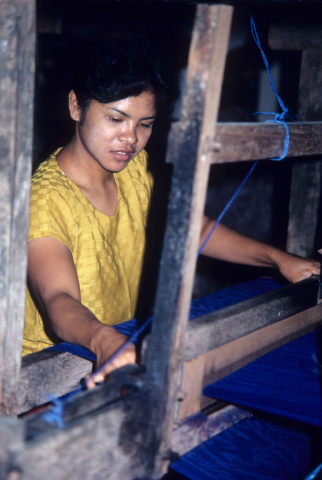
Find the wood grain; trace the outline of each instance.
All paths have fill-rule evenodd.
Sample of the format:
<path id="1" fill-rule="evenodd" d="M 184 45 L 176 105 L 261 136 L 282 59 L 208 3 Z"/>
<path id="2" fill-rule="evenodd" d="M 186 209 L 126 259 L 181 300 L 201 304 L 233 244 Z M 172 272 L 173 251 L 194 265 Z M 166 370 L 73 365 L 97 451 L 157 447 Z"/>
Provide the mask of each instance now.
<path id="1" fill-rule="evenodd" d="M 0 375 L 0 411 L 11 415 L 17 413 L 17 394 L 20 370 L 27 258 L 27 247 L 30 180 L 31 174 L 34 80 L 35 56 L 35 2 L 31 0 L 1 1 L 0 34 L 1 65 L 0 72 L 0 110 L 1 114 L 0 131 L 0 237 L 1 253 L 0 276 L 0 361 L 2 368 Z"/>

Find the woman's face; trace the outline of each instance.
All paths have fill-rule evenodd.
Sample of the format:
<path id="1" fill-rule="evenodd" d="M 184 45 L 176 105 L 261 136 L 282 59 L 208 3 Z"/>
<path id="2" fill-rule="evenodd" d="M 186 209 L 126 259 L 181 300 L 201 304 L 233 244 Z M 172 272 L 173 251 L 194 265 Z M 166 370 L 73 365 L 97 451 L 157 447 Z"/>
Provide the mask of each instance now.
<path id="1" fill-rule="evenodd" d="M 102 104 L 93 100 L 87 111 L 84 121 L 80 124 L 79 120 L 81 113 L 78 109 L 76 95 L 72 91 L 69 96 L 70 104 L 70 112 L 73 119 L 78 122 L 76 140 L 81 153 L 87 161 L 97 164 L 105 170 L 112 172 L 118 172 L 124 169 L 131 159 L 135 157 L 146 145 L 152 132 L 152 128 L 156 113 L 155 98 L 151 92 L 146 91 L 135 97 L 133 96 L 112 103 Z"/>

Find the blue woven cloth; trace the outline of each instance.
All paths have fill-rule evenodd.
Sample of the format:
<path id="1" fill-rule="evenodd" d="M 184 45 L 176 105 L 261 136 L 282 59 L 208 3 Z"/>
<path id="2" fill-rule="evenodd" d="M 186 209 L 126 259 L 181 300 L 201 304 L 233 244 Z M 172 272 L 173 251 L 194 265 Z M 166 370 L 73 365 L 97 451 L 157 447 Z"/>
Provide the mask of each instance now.
<path id="1" fill-rule="evenodd" d="M 320 381 L 321 375 L 316 364 L 317 353 L 316 334 L 312 332 L 289 343 L 267 354 L 214 384 L 208 386 L 202 391 L 205 395 L 227 401 L 231 403 L 280 415 L 289 418 L 309 423 L 318 426 L 322 426 L 322 410 Z"/>
<path id="2" fill-rule="evenodd" d="M 310 462 L 311 458 L 311 448 L 310 444 L 312 439 L 307 432 L 299 431 L 261 419 L 252 418 L 242 421 L 192 450 L 171 465 L 169 479 L 207 480 L 302 480 L 311 467 Z"/>

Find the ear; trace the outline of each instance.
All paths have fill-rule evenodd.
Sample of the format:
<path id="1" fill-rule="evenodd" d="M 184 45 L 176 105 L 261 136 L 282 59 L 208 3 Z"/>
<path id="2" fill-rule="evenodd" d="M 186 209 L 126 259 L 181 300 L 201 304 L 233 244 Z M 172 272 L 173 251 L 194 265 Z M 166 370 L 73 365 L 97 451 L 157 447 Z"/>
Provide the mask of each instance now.
<path id="1" fill-rule="evenodd" d="M 71 90 L 68 97 L 69 101 L 69 109 L 71 118 L 75 121 L 79 121 L 80 119 L 81 112 L 79 107 L 76 95 L 74 91 L 72 90 Z"/>

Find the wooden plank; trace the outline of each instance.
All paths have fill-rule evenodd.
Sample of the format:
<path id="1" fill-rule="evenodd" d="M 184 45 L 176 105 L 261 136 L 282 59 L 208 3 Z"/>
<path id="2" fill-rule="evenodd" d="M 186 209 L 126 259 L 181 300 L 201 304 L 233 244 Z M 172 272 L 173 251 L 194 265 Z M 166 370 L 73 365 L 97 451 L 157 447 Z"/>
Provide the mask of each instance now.
<path id="1" fill-rule="evenodd" d="M 40 434 L 35 436 L 28 429 L 28 422 L 24 419 L 18 421 L 25 430 L 25 439 L 21 448 L 9 449 L 3 453 L 6 474 L 9 466 L 14 471 L 19 472 L 19 480 L 55 480 L 59 479 L 78 480 L 98 479 L 121 480 L 133 480 L 133 478 L 144 478 L 144 463 L 141 458 L 137 456 L 135 443 L 129 444 L 127 433 L 128 428 L 127 415 L 133 406 L 132 398 L 126 398 L 73 422 L 67 428 L 61 429 L 50 426 Z M 5 444 L 9 436 L 8 428 L 0 417 L 0 437 Z"/>
<path id="2" fill-rule="evenodd" d="M 23 450 L 25 433 L 25 422 L 21 422 L 16 418 L 1 416 L 0 421 L 0 478 L 8 480 L 20 480 L 20 472 L 15 462 L 15 456 L 18 452 Z"/>
<path id="3" fill-rule="evenodd" d="M 211 147 L 211 164 L 223 163 L 227 163 L 252 160 L 262 160 L 279 157 L 283 151 L 285 135 L 285 126 L 273 123 L 243 123 L 218 123 L 216 129 L 216 136 L 214 144 Z M 297 157 L 322 154 L 322 122 L 297 122 L 288 123 L 290 138 L 290 144 L 288 153 L 288 157 Z M 167 163 L 173 157 L 170 149 L 168 149 L 167 156 Z M 179 121 L 171 127 L 176 131 L 180 129 Z M 171 149 L 175 149 L 175 142 L 172 142 Z"/>
<path id="4" fill-rule="evenodd" d="M 61 408 L 60 417 L 65 429 L 76 420 L 78 420 L 120 400 L 126 396 L 129 396 L 141 390 L 144 384 L 145 377 L 143 368 L 132 363 L 112 372 L 106 381 L 98 386 L 94 389 L 82 391 L 78 388 L 72 396 L 65 397 L 61 402 Z M 27 421 L 28 438 L 35 438 L 52 428 L 57 428 L 57 425 L 49 426 L 42 418 L 43 414 L 54 411 L 56 407 L 51 404 L 43 406 L 40 413 L 29 412 L 23 416 Z"/>
<path id="5" fill-rule="evenodd" d="M 322 46 L 322 31 L 320 25 L 308 24 L 301 22 L 301 25 L 291 24 L 275 24 L 270 27 L 268 41 L 270 47 L 274 50 L 296 50 L 300 51 L 307 50 L 321 50 Z"/>
<path id="6" fill-rule="evenodd" d="M 29 355 L 23 358 L 19 384 L 18 385 L 18 400 L 17 413 L 22 413 L 48 401 L 47 395 L 58 397 L 67 393 L 77 388 L 80 384 L 80 380 L 93 371 L 93 362 L 79 357 L 66 352 L 41 351 L 41 352 Z"/>
<path id="7" fill-rule="evenodd" d="M 285 134 L 285 126 L 272 123 L 218 123 L 217 128 L 216 139 L 214 149 L 214 153 L 211 159 L 212 163 L 226 163 L 240 161 L 278 158 L 283 150 Z M 290 144 L 288 153 L 288 157 L 295 157 L 311 155 L 322 155 L 322 122 L 313 122 L 299 123 L 288 123 L 290 138 Z"/>
<path id="8" fill-rule="evenodd" d="M 231 7 L 202 5 L 197 7 L 197 16 L 192 38 L 181 117 L 180 136 L 173 175 L 168 215 L 155 308 L 153 331 L 147 354 L 147 373 L 148 383 L 155 396 L 151 406 L 151 422 L 143 436 L 154 437 L 154 451 L 146 445 L 142 445 L 142 455 L 155 459 L 153 475 L 158 478 L 167 466 L 175 403 L 179 370 L 179 364 L 176 352 L 180 346 L 186 327 L 196 261 L 196 257 L 209 170 L 209 146 L 214 140 L 223 73 L 226 56 L 232 11 Z"/>
<path id="9" fill-rule="evenodd" d="M 203 387 L 217 381 L 274 349 L 285 344 L 314 329 L 317 324 L 321 323 L 322 319 L 322 305 L 318 305 L 303 312 L 297 314 L 221 346 L 183 364 L 182 381 L 180 387 L 183 399 L 178 404 L 178 421 L 199 411 L 203 404 L 203 399 L 201 393 Z"/>
<path id="10" fill-rule="evenodd" d="M 1 2 L 0 35 L 1 66 L 0 71 L 0 109 L 1 113 L 0 132 L 0 201 L 1 205 L 0 220 L 1 268 L 0 283 L 0 362 L 2 367 L 0 382 L 1 411 L 11 415 L 17 412 L 17 388 L 20 370 L 26 273 L 29 200 L 29 190 L 31 170 L 34 78 L 35 52 L 35 2 L 31 0 L 15 0 L 8 2 Z"/>
<path id="11" fill-rule="evenodd" d="M 292 173 L 289 223 L 288 228 L 287 250 L 298 255 L 305 256 L 311 256 L 316 248 L 321 248 L 316 243 L 316 234 L 317 236 L 321 191 L 322 167 L 322 155 L 315 160 L 308 162 L 298 162 L 293 165 Z M 322 85 L 322 52 L 315 50 L 313 51 L 303 51 L 302 56 L 300 83 L 299 108 L 299 119 L 306 121 L 313 121 L 322 119 L 322 101 L 321 97 Z"/>
<path id="12" fill-rule="evenodd" d="M 242 420 L 250 417 L 253 415 L 246 410 L 221 402 L 219 409 L 208 415 L 201 412 L 191 417 L 187 418 L 174 428 L 172 435 L 172 450 L 181 456 L 193 448 L 206 441 Z"/>
<path id="13" fill-rule="evenodd" d="M 265 293 L 241 302 L 203 316 L 189 322 L 185 335 L 182 347 L 182 361 L 188 361 L 208 351 L 272 324 L 305 310 L 316 305 L 317 303 L 319 291 L 319 280 L 311 278 L 292 285 L 288 285 L 277 290 Z"/>

